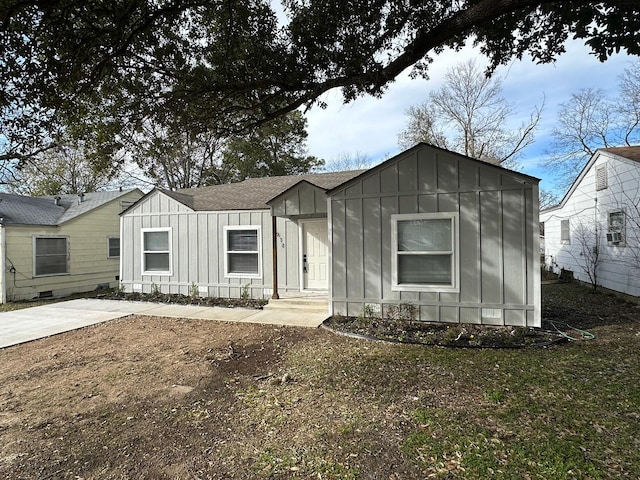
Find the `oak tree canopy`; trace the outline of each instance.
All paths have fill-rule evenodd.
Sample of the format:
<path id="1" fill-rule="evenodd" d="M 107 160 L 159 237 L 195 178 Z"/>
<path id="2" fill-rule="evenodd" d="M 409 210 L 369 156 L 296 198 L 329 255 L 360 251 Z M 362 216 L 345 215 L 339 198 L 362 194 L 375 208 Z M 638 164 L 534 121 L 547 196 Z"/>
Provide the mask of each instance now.
<path id="1" fill-rule="evenodd" d="M 0 139 L 0 160 L 18 160 L 53 145 L 59 135 L 80 137 L 89 129 L 107 144 L 124 129 L 139 129 L 147 120 L 162 124 L 166 118 L 182 122 L 193 132 L 204 131 L 223 136 L 244 131 L 299 108 L 321 103 L 321 94 L 340 87 L 347 102 L 361 95 L 382 95 L 389 84 L 408 67 L 416 75 L 426 75 L 433 58 L 447 47 L 458 49 L 471 40 L 489 60 L 490 69 L 527 53 L 537 62 L 551 62 L 564 51 L 563 44 L 569 38 L 582 39 L 602 62 L 620 49 L 640 56 L 640 3 L 636 0 L 566 1 L 494 0 L 281 0 L 281 4 L 264 0 L 0 0 Z"/>

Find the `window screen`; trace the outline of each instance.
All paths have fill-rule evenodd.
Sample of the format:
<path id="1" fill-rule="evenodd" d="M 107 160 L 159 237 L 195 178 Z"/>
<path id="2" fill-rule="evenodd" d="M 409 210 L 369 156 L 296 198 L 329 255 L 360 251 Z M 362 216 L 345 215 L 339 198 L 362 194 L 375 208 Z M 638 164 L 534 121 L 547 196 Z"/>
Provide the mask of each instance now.
<path id="1" fill-rule="evenodd" d="M 392 219 L 394 223 L 394 273 L 394 286 L 405 291 L 415 287 L 418 290 L 433 287 L 432 290 L 447 289 L 455 289 L 457 277 L 456 268 L 456 251 L 455 214 L 437 214 L 394 215 Z"/>
<path id="2" fill-rule="evenodd" d="M 259 232 L 257 228 L 230 228 L 226 230 L 226 275 L 259 275 L 260 267 Z"/>
<path id="3" fill-rule="evenodd" d="M 68 241 L 66 237 L 60 237 L 56 238 L 48 237 L 39 237 L 35 239 L 35 276 L 64 274 L 68 273 Z"/>
<path id="4" fill-rule="evenodd" d="M 116 258 L 120 256 L 120 241 L 119 237 L 109 237 L 108 240 L 108 257 L 111 258 Z"/>
<path id="5" fill-rule="evenodd" d="M 170 249 L 169 230 L 161 230 L 155 231 L 143 231 L 143 268 L 144 272 L 170 273 Z"/>
<path id="6" fill-rule="evenodd" d="M 570 225 L 569 220 L 561 220 L 561 242 L 566 244 L 570 243 Z"/>

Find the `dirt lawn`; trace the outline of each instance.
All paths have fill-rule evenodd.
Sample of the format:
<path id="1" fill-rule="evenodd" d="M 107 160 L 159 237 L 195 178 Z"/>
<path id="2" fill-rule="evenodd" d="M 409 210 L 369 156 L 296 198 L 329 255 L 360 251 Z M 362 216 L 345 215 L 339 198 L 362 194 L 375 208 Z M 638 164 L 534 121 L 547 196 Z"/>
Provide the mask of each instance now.
<path id="1" fill-rule="evenodd" d="M 271 474 L 278 469 L 291 474 L 311 466 L 325 478 L 349 478 L 340 473 L 349 471 L 350 450 L 336 450 L 331 438 L 334 424 L 348 431 L 349 417 L 359 412 L 341 410 L 341 401 L 333 408 L 333 392 L 320 391 L 285 368 L 285 357 L 298 346 L 311 339 L 321 364 L 331 352 L 331 346 L 350 341 L 320 330 L 147 317 L 140 316 L 122 319 L 14 347 L 0 351 L 0 478 L 249 478 Z M 403 457 L 393 439 L 393 430 L 401 424 L 397 418 L 386 425 L 384 411 L 371 420 L 379 421 L 376 451 L 369 452 L 370 460 L 359 458 L 359 464 L 372 462 L 371 471 L 383 470 L 386 479 L 394 469 L 394 460 Z M 271 454 L 270 444 L 288 445 L 301 456 L 284 466 L 276 454 Z M 376 458 L 380 455 L 388 460 L 388 465 Z M 318 441 L 331 444 L 326 449 Z"/>
<path id="2" fill-rule="evenodd" d="M 640 323 L 623 317 L 620 312 L 640 312 L 636 306 L 616 303 L 615 322 L 602 321 L 602 311 L 591 325 L 597 340 L 544 349 L 506 350 L 453 349 L 376 343 L 337 336 L 324 330 L 134 316 L 0 350 L 0 479 L 211 479 L 246 478 L 382 479 L 511 477 L 519 472 L 531 471 L 530 478 L 638 478 L 640 418 L 636 413 L 640 394 Z M 564 290 L 555 293 L 575 320 Z M 604 296 L 593 300 L 595 306 L 614 301 Z M 585 308 L 585 301 L 574 300 L 576 308 Z M 546 310 L 558 316 L 559 309 Z"/>

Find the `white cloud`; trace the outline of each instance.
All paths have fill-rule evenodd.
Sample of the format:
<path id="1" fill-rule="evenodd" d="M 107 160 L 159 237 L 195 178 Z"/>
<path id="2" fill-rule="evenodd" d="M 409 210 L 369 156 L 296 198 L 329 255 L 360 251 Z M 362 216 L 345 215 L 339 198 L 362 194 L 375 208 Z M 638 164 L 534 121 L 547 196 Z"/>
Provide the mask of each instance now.
<path id="1" fill-rule="evenodd" d="M 408 72 L 404 72 L 388 89 L 382 98 L 363 97 L 344 105 L 339 91 L 328 92 L 322 99 L 329 105 L 323 110 L 315 106 L 307 113 L 309 138 L 308 143 L 310 154 L 329 160 L 346 153 L 363 153 L 374 161 L 399 152 L 396 138 L 405 125 L 405 112 L 409 106 L 421 103 L 425 100 L 430 90 L 439 88 L 445 73 L 451 66 L 480 55 L 478 51 L 468 47 L 459 52 L 447 51 L 435 59 L 429 70 L 429 80 L 409 78 Z M 527 121 L 535 105 L 541 105 L 543 97 L 546 97 L 543 115 L 535 144 L 526 150 L 522 163 L 524 172 L 543 178 L 545 185 L 552 180 L 551 175 L 539 167 L 560 104 L 568 100 L 571 94 L 583 88 L 602 88 L 606 93 L 617 89 L 618 77 L 629 64 L 631 58 L 625 55 L 616 55 L 603 64 L 588 53 L 588 49 L 576 40 L 567 44 L 567 52 L 551 65 L 536 65 L 529 59 L 514 61 L 498 70 L 496 74 L 503 78 L 503 95 L 513 104 L 517 114 L 513 119 L 513 128 Z"/>

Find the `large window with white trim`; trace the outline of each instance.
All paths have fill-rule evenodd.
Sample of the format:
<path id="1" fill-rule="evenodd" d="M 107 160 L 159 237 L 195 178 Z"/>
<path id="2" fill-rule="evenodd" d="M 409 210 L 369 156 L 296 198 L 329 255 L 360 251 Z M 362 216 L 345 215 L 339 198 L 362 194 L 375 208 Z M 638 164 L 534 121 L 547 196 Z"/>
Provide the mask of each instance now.
<path id="1" fill-rule="evenodd" d="M 242 277 L 259 278 L 261 275 L 261 238 L 259 226 L 227 226 L 224 228 L 225 274 L 228 277 Z"/>
<path id="2" fill-rule="evenodd" d="M 142 230 L 142 258 L 143 274 L 156 275 L 171 275 L 171 228 L 146 228 Z"/>
<path id="3" fill-rule="evenodd" d="M 60 275 L 69 273 L 68 237 L 34 237 L 34 275 L 39 276 Z"/>
<path id="4" fill-rule="evenodd" d="M 455 211 L 441 213 L 417 214 L 400 214 L 392 215 L 392 281 L 394 290 L 442 291 L 459 291 L 459 280 L 458 215 Z"/>

